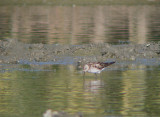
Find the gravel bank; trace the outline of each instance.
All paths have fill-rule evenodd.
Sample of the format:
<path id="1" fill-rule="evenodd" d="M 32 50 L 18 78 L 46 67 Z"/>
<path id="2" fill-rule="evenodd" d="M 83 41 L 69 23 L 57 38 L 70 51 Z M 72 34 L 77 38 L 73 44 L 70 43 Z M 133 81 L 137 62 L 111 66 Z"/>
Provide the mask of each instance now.
<path id="1" fill-rule="evenodd" d="M 105 61 L 110 59 L 119 61 L 124 60 L 135 60 L 138 58 L 159 58 L 160 54 L 160 43 L 156 43 L 138 44 L 127 44 L 113 45 L 105 43 L 106 44 L 94 44 L 74 45 L 66 45 L 46 44 L 26 44 L 18 41 L 14 39 L 6 39 L 8 40 L 4 40 L 0 41 L 0 63 L 11 63 L 16 64 L 20 62 L 21 61 L 26 61 L 33 62 L 31 61 L 42 62 L 54 62 L 62 60 L 66 58 L 66 57 L 70 57 L 75 62 L 81 61 L 82 62 L 87 63 L 85 62 Z"/>

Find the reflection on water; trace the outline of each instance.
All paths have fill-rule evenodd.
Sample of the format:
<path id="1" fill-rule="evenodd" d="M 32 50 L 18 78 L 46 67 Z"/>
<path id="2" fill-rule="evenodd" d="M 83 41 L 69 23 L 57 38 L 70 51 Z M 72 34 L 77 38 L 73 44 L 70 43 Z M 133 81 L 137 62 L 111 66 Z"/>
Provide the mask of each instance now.
<path id="1" fill-rule="evenodd" d="M 95 94 L 99 94 L 99 91 L 102 87 L 103 89 L 104 84 L 102 80 L 96 80 L 98 79 L 94 80 L 93 79 L 90 81 L 86 81 L 84 77 L 84 88 L 86 92 L 91 92 Z"/>
<path id="2" fill-rule="evenodd" d="M 18 39 L 25 42 L 32 43 L 50 43 L 71 44 L 93 43 L 104 42 L 110 42 L 115 43 L 119 42 L 119 40 L 123 41 L 139 43 L 144 43 L 148 41 L 159 41 L 160 33 L 160 7 L 156 6 L 149 6 L 144 6 L 73 6 L 75 7 L 69 6 L 16 6 L 10 7 L 12 6 L 6 6 L 0 7 L 0 39 L 9 38 L 13 38 Z"/>
<path id="3" fill-rule="evenodd" d="M 145 105 L 145 99 L 146 93 L 145 95 L 146 87 L 145 81 L 146 77 L 146 71 L 125 71 L 127 72 L 123 73 L 123 91 L 122 91 L 124 95 L 123 96 L 123 107 L 122 107 L 124 111 L 122 111 L 123 115 L 132 115 L 139 116 L 139 115 L 143 116 L 147 116 L 145 112 L 143 111 L 145 108 L 144 103 Z M 140 76 L 138 75 L 141 74 Z"/>
<path id="4" fill-rule="evenodd" d="M 7 117 L 11 116 L 18 117 L 36 117 L 41 116 L 47 109 L 51 109 L 54 111 L 63 111 L 71 113 L 82 112 L 86 115 L 90 115 L 99 116 L 97 115 L 112 116 L 160 116 L 159 108 L 160 110 L 160 95 L 159 91 L 160 85 L 160 76 L 159 71 L 160 67 L 152 66 L 137 66 L 133 70 L 132 66 L 128 66 L 128 69 L 122 71 L 119 68 L 111 70 L 107 70 L 107 69 L 100 74 L 101 78 L 95 78 L 94 74 L 87 73 L 83 80 L 83 74 L 78 70 L 76 66 L 70 65 L 42 65 L 37 68 L 42 70 L 34 70 L 34 66 L 26 65 L 17 66 L 22 70 L 15 69 L 16 67 L 9 68 L 5 68 L 1 69 L 0 74 L 0 116 Z"/>

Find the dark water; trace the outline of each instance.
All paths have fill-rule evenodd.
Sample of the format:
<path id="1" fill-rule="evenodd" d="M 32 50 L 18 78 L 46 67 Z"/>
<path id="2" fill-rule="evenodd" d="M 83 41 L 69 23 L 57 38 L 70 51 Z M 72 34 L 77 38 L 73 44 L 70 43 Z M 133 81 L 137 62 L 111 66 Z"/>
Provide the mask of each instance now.
<path id="1" fill-rule="evenodd" d="M 74 6 L 0 6 L 0 39 L 11 38 L 19 39 L 24 42 L 31 43 L 48 43 L 71 44 L 96 43 L 110 42 L 111 43 L 128 42 L 141 43 L 145 43 L 149 41 L 159 41 L 160 37 L 160 7 L 152 5 L 152 6 L 143 5 L 143 6 L 139 5 L 135 6 L 127 6 L 123 5 L 119 6 L 118 5 L 112 6 L 78 6 L 72 5 Z"/>
<path id="2" fill-rule="evenodd" d="M 55 111 L 64 111 L 70 113 L 83 112 L 85 116 L 91 116 L 95 117 L 100 116 L 104 117 L 109 116 L 160 116 L 159 108 L 160 110 L 160 95 L 159 91 L 160 85 L 160 76 L 159 72 L 160 68 L 158 65 L 150 66 L 142 64 L 141 65 L 131 64 L 125 64 L 126 62 L 123 63 L 118 63 L 108 68 L 95 78 L 94 74 L 87 73 L 84 78 L 81 69 L 74 65 L 32 65 L 5 65 L 1 66 L 0 73 L 0 116 L 5 117 L 41 117 L 44 112 L 48 109 L 51 109 Z"/>

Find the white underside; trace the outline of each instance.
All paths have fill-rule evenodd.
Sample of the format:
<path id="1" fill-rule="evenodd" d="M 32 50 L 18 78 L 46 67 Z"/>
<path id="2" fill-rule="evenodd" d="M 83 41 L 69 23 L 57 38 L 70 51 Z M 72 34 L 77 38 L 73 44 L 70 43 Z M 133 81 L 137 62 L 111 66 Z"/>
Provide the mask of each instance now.
<path id="1" fill-rule="evenodd" d="M 87 71 L 90 73 L 102 73 L 100 72 L 104 70 L 105 69 L 100 70 L 96 68 L 93 68 Z"/>

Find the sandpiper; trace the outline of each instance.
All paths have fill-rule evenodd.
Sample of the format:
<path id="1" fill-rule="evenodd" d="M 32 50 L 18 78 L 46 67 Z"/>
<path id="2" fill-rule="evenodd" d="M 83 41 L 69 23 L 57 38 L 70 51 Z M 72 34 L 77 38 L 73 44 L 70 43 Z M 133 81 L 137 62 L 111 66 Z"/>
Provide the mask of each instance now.
<path id="1" fill-rule="evenodd" d="M 92 62 L 94 63 L 89 62 L 91 63 L 85 64 L 83 70 L 85 75 L 85 72 L 94 73 L 95 73 L 95 76 L 97 73 L 101 73 L 101 71 L 103 71 L 106 67 L 115 63 L 116 62 L 105 62 L 107 63 L 101 62 Z"/>

